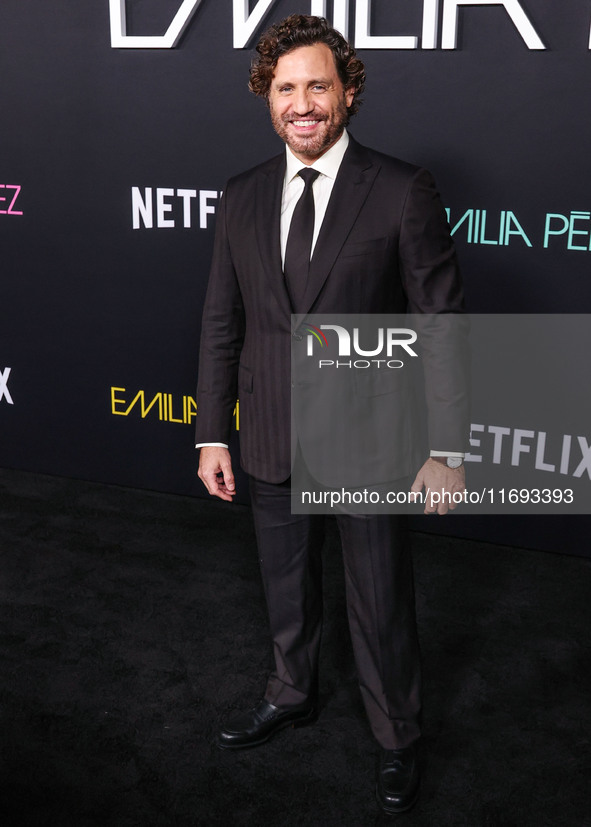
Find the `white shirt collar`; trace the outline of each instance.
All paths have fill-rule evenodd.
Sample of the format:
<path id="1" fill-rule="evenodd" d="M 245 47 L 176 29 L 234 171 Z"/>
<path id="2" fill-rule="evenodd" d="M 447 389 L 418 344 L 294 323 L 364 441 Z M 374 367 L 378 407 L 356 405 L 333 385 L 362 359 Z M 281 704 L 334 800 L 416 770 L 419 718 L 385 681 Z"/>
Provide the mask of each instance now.
<path id="1" fill-rule="evenodd" d="M 332 179 L 336 178 L 338 172 L 345 153 L 349 143 L 349 137 L 346 129 L 344 129 L 342 134 L 336 143 L 311 165 L 308 168 L 317 170 L 322 174 Z M 294 155 L 288 145 L 286 145 L 286 160 L 287 164 L 285 182 L 290 182 L 305 165 L 298 159 Z"/>

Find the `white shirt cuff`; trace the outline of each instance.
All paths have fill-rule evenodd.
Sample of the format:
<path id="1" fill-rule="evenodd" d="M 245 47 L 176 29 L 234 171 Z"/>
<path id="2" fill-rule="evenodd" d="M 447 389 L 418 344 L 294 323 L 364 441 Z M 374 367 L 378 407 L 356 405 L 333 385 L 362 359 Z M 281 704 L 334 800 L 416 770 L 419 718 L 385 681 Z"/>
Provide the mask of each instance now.
<path id="1" fill-rule="evenodd" d="M 445 456 L 463 458 L 465 457 L 465 453 L 461 452 L 453 451 L 449 451 L 431 450 L 429 455 L 433 457 L 436 456 Z"/>

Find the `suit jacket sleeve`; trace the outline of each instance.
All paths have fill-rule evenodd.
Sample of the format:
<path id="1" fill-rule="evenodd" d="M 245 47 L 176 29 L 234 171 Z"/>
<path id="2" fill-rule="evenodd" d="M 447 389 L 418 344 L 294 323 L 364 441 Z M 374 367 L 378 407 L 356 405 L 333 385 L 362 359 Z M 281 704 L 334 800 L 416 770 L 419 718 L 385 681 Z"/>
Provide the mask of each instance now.
<path id="1" fill-rule="evenodd" d="M 423 168 L 415 173 L 408 190 L 402 212 L 399 247 L 402 280 L 411 313 L 458 313 L 464 310 L 462 281 L 446 214 L 437 191 L 433 177 Z"/>
<path id="2" fill-rule="evenodd" d="M 229 247 L 226 220 L 226 193 L 223 195 L 218 213 L 211 270 L 204 306 L 200 350 L 197 398 L 196 443 L 222 442 L 227 444 L 230 440 L 232 417 L 237 397 L 238 365 L 244 337 L 244 307 Z"/>
<path id="3" fill-rule="evenodd" d="M 462 280 L 446 215 L 432 176 L 425 170 L 417 170 L 408 191 L 403 210 L 399 246 L 402 279 L 409 305 L 409 312 L 415 314 L 411 325 L 417 329 L 422 351 L 427 409 L 429 446 L 431 450 L 464 451 L 468 449 L 469 417 L 468 317 L 463 315 L 464 308 Z"/>

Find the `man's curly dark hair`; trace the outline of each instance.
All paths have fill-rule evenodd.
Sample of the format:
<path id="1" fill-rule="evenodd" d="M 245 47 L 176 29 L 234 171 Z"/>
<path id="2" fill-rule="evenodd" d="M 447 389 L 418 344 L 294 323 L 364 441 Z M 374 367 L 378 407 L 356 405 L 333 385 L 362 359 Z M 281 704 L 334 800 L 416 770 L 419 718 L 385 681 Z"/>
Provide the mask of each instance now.
<path id="1" fill-rule="evenodd" d="M 349 116 L 355 115 L 361 103 L 360 97 L 365 84 L 365 69 L 361 60 L 357 57 L 354 49 L 339 32 L 330 26 L 325 18 L 308 15 L 293 14 L 279 23 L 272 25 L 262 36 L 256 48 L 257 53 L 251 65 L 249 89 L 255 94 L 268 100 L 272 80 L 279 58 L 297 48 L 322 43 L 328 46 L 333 54 L 338 74 L 346 90 L 353 89 L 354 95 L 352 102 L 348 109 Z"/>

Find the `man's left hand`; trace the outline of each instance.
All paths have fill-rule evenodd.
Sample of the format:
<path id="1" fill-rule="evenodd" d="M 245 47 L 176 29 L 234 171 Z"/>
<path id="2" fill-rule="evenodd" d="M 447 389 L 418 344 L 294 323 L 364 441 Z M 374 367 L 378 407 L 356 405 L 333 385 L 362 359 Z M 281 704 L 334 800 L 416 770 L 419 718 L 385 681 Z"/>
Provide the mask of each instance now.
<path id="1" fill-rule="evenodd" d="M 457 507 L 457 503 L 453 503 L 453 493 L 465 491 L 465 471 L 463 463 L 459 468 L 452 469 L 441 463 L 429 458 L 419 471 L 411 488 L 412 492 L 419 493 L 424 489 L 428 494 L 425 504 L 424 513 L 442 515 Z"/>

